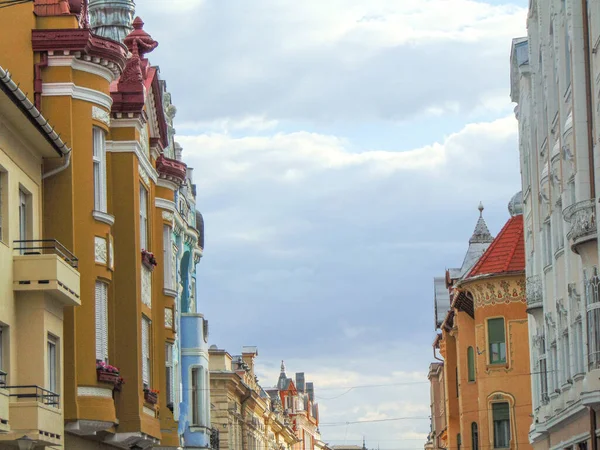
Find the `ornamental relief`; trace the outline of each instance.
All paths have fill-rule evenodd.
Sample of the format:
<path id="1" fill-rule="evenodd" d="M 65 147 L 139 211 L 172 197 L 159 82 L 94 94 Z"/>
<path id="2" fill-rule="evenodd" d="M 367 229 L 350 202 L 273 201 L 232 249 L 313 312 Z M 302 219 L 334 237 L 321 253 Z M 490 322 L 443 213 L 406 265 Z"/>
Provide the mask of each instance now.
<path id="1" fill-rule="evenodd" d="M 110 126 L 111 121 L 110 120 L 110 116 L 108 112 L 102 108 L 96 106 L 92 106 L 92 118 L 101 122 L 108 126 Z"/>
<path id="2" fill-rule="evenodd" d="M 519 279 L 517 280 L 508 280 L 481 282 L 474 285 L 470 290 L 474 296 L 475 304 L 477 308 L 488 306 L 490 305 L 505 304 L 516 302 L 526 303 L 526 284 L 525 279 Z"/>
<path id="3" fill-rule="evenodd" d="M 152 306 L 152 279 L 151 272 L 146 268 L 142 265 L 141 276 L 141 289 L 142 303 L 151 308 Z"/>
<path id="4" fill-rule="evenodd" d="M 108 255 L 107 242 L 104 238 L 96 236 L 95 239 L 95 262 L 102 264 L 107 264 L 108 259 Z"/>
<path id="5" fill-rule="evenodd" d="M 149 146 L 148 131 L 146 126 L 145 125 L 141 127 L 140 134 L 140 142 L 142 150 L 145 156 L 150 160 Z"/>
<path id="6" fill-rule="evenodd" d="M 150 179 L 148 175 L 142 166 L 139 163 L 138 168 L 139 176 L 148 187 L 151 186 Z"/>
<path id="7" fill-rule="evenodd" d="M 173 309 L 169 308 L 165 308 L 164 312 L 165 328 L 173 329 Z"/>

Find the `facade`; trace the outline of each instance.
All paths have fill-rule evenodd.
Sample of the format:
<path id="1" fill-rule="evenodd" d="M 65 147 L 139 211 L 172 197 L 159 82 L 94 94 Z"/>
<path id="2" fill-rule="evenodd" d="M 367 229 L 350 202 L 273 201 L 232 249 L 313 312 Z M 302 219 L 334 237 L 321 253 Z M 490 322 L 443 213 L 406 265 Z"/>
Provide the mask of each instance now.
<path id="1" fill-rule="evenodd" d="M 236 450 L 241 449 L 256 450 L 260 449 L 277 450 L 291 450 L 298 440 L 291 426 L 291 422 L 284 412 L 278 397 L 271 398 L 259 384 L 254 371 L 255 358 L 259 355 L 256 347 L 244 347 L 241 355 L 234 356 L 213 346 L 210 350 L 210 401 L 214 406 L 212 417 L 214 429 L 218 431 L 219 448 L 223 450 Z"/>
<path id="2" fill-rule="evenodd" d="M 0 268 L 0 387 L 0 449 L 12 449 L 28 440 L 44 446 L 63 447 L 64 376 L 63 367 L 65 343 L 64 316 L 81 305 L 80 290 L 80 276 L 76 257 L 50 234 L 43 213 L 43 183 L 57 173 L 45 170 L 46 165 L 67 158 L 71 150 L 52 128 L 7 72 L 0 67 Z"/>
<path id="3" fill-rule="evenodd" d="M 134 0 L 89 1 L 89 24 L 87 3 L 76 0 L 36 0 L 4 8 L 0 18 L 0 39 L 13 44 L 0 49 L 0 60 L 20 85 L 21 105 L 47 134 L 46 147 L 24 124 L 17 124 L 15 112 L 4 122 L 32 140 L 30 150 L 12 159 L 0 158 L 0 183 L 7 183 L 2 211 L 7 211 L 5 229 L 8 248 L 0 251 L 0 256 L 13 266 L 13 280 L 7 274 L 1 289 L 19 282 L 6 299 L 6 314 L 0 320 L 13 337 L 0 347 L 8 378 L 10 400 L 31 419 L 27 424 L 8 418 L 8 425 L 30 430 L 36 445 L 83 449 L 148 447 L 169 448 L 210 448 L 209 401 L 199 402 L 208 389 L 207 324 L 198 310 L 195 291 L 195 270 L 203 251 L 203 221 L 196 209 L 192 170 L 181 161 L 181 148 L 174 143 L 173 109 L 158 69 L 145 56 L 158 45 L 144 30 L 142 20 L 134 18 Z M 39 238 L 52 238 L 63 244 L 62 259 L 51 255 L 31 255 Z M 48 368 L 53 361 L 65 370 L 46 380 L 40 371 L 26 369 L 29 365 Z M 39 267 L 49 266 L 43 280 L 30 279 L 42 269 L 30 267 L 36 257 Z M 37 386 L 32 397 L 12 386 Z M 28 342 L 28 352 L 39 347 L 39 353 L 18 352 L 18 346 Z M 16 256 L 12 241 L 27 241 Z M 49 158 L 51 140 L 59 150 L 55 158 Z M 17 151 L 13 137 L 3 154 Z M 70 252 L 77 255 L 79 272 L 66 263 L 75 261 Z M 26 333 L 21 344 L 18 336 L 28 328 L 41 334 Z M 14 445 L 15 434 L 0 435 Z M 46 123 L 47 118 L 61 135 L 61 140 Z M 2 73 L 5 86 L 13 87 L 11 79 Z M 29 302 L 20 301 L 21 296 L 32 297 Z M 44 118 L 34 116 L 39 109 Z"/>
<path id="4" fill-rule="evenodd" d="M 493 242 L 481 216 L 474 234 L 480 237 L 471 239 L 470 246 L 478 240 L 487 244 L 484 252 L 474 255 L 472 247 L 468 252 L 461 270 L 451 269 L 446 272 L 446 283 L 449 302 L 445 299 L 440 289 L 436 289 L 436 301 L 440 303 L 435 322 L 439 324 L 439 313 L 442 305 L 451 304 L 439 328 L 441 332 L 434 341 L 434 350 L 438 350 L 444 361 L 430 365 L 432 429 L 425 448 L 469 448 L 475 450 L 482 448 L 529 448 L 528 433 L 530 422 L 530 399 L 531 395 L 529 365 L 528 324 L 526 306 L 524 241 L 521 193 L 511 200 L 509 207 L 511 217 Z"/>
<path id="5" fill-rule="evenodd" d="M 291 448 L 294 450 L 314 450 L 320 442 L 319 419 L 318 404 L 315 400 L 314 385 L 312 382 L 306 382 L 304 373 L 300 372 L 295 374 L 295 381 L 287 377 L 285 370 L 285 365 L 282 360 L 279 379 L 276 387 L 268 389 L 267 392 L 274 402 L 280 402 L 282 406 L 284 413 L 289 419 L 297 438 L 297 443 Z"/>
<path id="6" fill-rule="evenodd" d="M 524 217 L 530 344 L 531 342 L 532 402 L 533 423 L 529 435 L 535 449 L 564 448 L 597 449 L 597 412 L 600 405 L 600 333 L 598 259 L 596 204 L 600 182 L 600 161 L 595 150 L 599 130 L 598 89 L 600 69 L 597 52 L 600 35 L 600 2 L 548 1 L 532 0 L 527 20 L 528 36 L 513 40 L 511 60 L 511 99 L 518 104 L 515 110 L 519 123 L 519 141 L 523 196 L 525 206 Z"/>

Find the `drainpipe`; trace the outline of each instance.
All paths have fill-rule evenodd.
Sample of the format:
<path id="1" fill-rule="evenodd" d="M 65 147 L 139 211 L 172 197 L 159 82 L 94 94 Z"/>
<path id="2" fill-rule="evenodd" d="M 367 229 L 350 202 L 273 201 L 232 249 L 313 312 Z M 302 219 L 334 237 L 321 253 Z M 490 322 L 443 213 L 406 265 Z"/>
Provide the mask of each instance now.
<path id="1" fill-rule="evenodd" d="M 594 199 L 596 197 L 595 186 L 594 149 L 595 145 L 595 141 L 593 129 L 593 115 L 592 92 L 590 52 L 589 24 L 588 7 L 588 0 L 581 0 L 583 29 L 585 80 L 585 84 L 587 104 L 588 135 L 590 180 L 590 198 Z"/>
<path id="2" fill-rule="evenodd" d="M 596 413 L 593 407 L 589 407 L 590 417 L 590 428 L 591 450 L 598 450 L 598 446 L 596 434 L 597 423 Z"/>
<path id="3" fill-rule="evenodd" d="M 445 361 L 443 360 L 438 357 L 437 357 L 436 353 L 435 349 L 436 351 L 435 345 L 433 348 L 433 355 L 434 359 L 443 363 Z"/>
<path id="4" fill-rule="evenodd" d="M 70 164 L 71 160 L 71 156 L 72 150 L 69 151 L 69 152 L 64 155 L 64 163 L 62 164 L 58 167 L 42 175 L 42 180 L 44 180 L 61 172 L 68 168 Z"/>
<path id="5" fill-rule="evenodd" d="M 43 88 L 42 69 L 48 67 L 48 53 L 44 52 L 40 54 L 40 61 L 34 65 L 34 71 L 35 75 L 34 84 L 34 101 L 35 107 L 39 110 L 41 110 L 41 100 Z"/>

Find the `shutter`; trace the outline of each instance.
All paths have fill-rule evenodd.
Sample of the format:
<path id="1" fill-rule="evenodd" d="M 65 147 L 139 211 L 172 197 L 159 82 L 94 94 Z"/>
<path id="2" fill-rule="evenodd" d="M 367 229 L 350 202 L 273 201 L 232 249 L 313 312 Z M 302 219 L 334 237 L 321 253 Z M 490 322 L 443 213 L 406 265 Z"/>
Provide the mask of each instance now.
<path id="1" fill-rule="evenodd" d="M 142 324 L 142 380 L 145 385 L 150 385 L 150 380 L 149 355 L 150 351 L 149 346 L 149 337 L 150 332 L 149 327 L 150 326 L 148 320 L 143 316 L 141 326 Z"/>
<path id="2" fill-rule="evenodd" d="M 102 352 L 104 360 L 108 361 L 108 285 L 104 283 L 101 283 L 103 291 L 102 302 Z"/>
<path id="3" fill-rule="evenodd" d="M 103 347 L 102 343 L 103 335 L 103 323 L 102 300 L 102 283 L 97 281 L 95 287 L 95 311 L 96 353 L 96 360 L 104 360 L 103 353 Z"/>
<path id="4" fill-rule="evenodd" d="M 507 403 L 494 403 L 493 405 L 492 403 L 493 419 L 494 421 L 498 421 L 509 420 L 509 404 Z"/>
<path id="5" fill-rule="evenodd" d="M 488 320 L 488 338 L 490 343 L 494 343 L 505 342 L 504 318 L 496 318 Z"/>

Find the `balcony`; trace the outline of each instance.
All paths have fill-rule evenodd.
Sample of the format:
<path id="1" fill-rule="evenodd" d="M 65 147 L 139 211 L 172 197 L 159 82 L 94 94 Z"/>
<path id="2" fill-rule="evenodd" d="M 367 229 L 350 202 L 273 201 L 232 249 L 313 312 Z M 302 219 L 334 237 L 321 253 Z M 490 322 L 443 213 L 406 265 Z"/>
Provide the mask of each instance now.
<path id="1" fill-rule="evenodd" d="M 574 204 L 564 209 L 563 214 L 565 221 L 569 223 L 570 227 L 567 233 L 567 238 L 572 241 L 572 248 L 575 252 L 578 246 L 584 243 L 592 240 L 596 240 L 597 234 L 597 226 L 595 216 L 595 199 L 589 199 Z"/>
<path id="2" fill-rule="evenodd" d="M 30 386 L 9 386 L 5 388 L 9 393 L 9 408 L 11 433 L 0 437 L 0 442 L 19 438 L 25 435 L 36 441 L 36 445 L 47 446 L 60 445 L 63 432 L 63 418 L 60 406 L 60 395 L 31 384 Z"/>
<path id="3" fill-rule="evenodd" d="M 156 161 L 156 169 L 160 178 L 164 179 L 180 184 L 184 183 L 186 179 L 187 172 L 187 168 L 186 164 L 180 161 L 173 159 L 168 158 L 161 154 Z"/>
<path id="4" fill-rule="evenodd" d="M 13 272 L 13 285 L 14 291 L 22 292 L 31 291 L 40 291 L 47 292 L 66 306 L 80 306 L 80 276 L 78 270 L 78 260 L 72 253 L 56 240 L 30 240 L 28 241 L 14 241 Z"/>
<path id="5" fill-rule="evenodd" d="M 539 275 L 534 275 L 526 278 L 526 284 L 527 311 L 531 313 L 533 310 L 538 309 L 543 307 L 543 296 L 541 276 Z"/>

